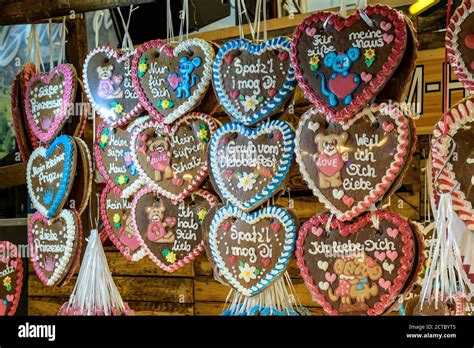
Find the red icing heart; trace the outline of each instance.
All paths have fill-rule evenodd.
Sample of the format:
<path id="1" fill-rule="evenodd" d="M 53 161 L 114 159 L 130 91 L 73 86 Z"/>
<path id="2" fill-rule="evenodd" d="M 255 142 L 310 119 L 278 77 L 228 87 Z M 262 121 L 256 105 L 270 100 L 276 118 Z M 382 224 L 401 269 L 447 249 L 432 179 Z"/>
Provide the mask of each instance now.
<path id="1" fill-rule="evenodd" d="M 278 54 L 278 59 L 279 57 L 280 61 L 286 61 L 289 57 L 289 53 L 286 51 L 280 51 Z"/>
<path id="2" fill-rule="evenodd" d="M 296 29 L 293 35 L 290 58 L 295 69 L 295 75 L 306 97 L 314 104 L 336 121 L 342 121 L 350 118 L 382 90 L 398 67 L 404 55 L 407 43 L 407 28 L 402 14 L 387 6 L 377 5 L 364 8 L 365 16 L 371 19 L 373 27 L 366 23 L 359 11 L 345 18 L 331 12 L 317 12 L 306 18 Z M 370 33 L 381 45 L 371 46 L 375 51 L 375 59 L 368 63 L 365 57 L 367 50 L 358 43 L 358 33 Z M 362 80 L 360 76 L 362 72 L 373 75 L 371 79 Z M 380 29 L 382 22 L 385 29 L 383 33 Z M 393 95 L 392 100 L 399 96 Z"/>
<path id="3" fill-rule="evenodd" d="M 230 230 L 229 229 L 231 228 L 232 223 L 230 221 L 226 221 L 222 223 L 221 226 L 226 232 Z"/>
<path id="4" fill-rule="evenodd" d="M 236 99 L 239 95 L 239 91 L 237 90 L 232 90 L 230 93 L 230 95 L 232 99 Z"/>
<path id="5" fill-rule="evenodd" d="M 267 92 L 268 96 L 272 98 L 274 96 L 277 94 L 277 90 L 275 89 L 268 89 Z M 232 93 L 231 96 L 232 98 Z"/>
<path id="6" fill-rule="evenodd" d="M 343 199 L 343 203 L 348 207 L 350 207 L 354 204 L 355 200 L 354 198 L 346 195 L 344 195 Z"/>
<path id="7" fill-rule="evenodd" d="M 234 57 L 231 55 L 226 55 L 224 56 L 224 60 L 229 66 L 233 61 Z"/>
<path id="8" fill-rule="evenodd" d="M 262 260 L 262 264 L 267 267 L 270 263 L 271 261 L 271 259 L 269 258 L 263 258 Z"/>
<path id="9" fill-rule="evenodd" d="M 363 214 L 350 222 L 342 222 L 336 219 L 331 219 L 329 233 L 318 236 L 309 232 L 316 228 L 324 228 L 328 222 L 331 214 L 325 214 L 314 216 L 301 227 L 296 244 L 296 251 L 297 263 L 305 283 L 314 299 L 319 302 L 325 311 L 332 315 L 344 314 L 349 315 L 382 315 L 408 289 L 411 282 L 416 280 L 416 270 L 423 259 L 418 257 L 416 246 L 417 242 L 415 231 L 407 221 L 396 213 L 385 211 Z M 401 256 L 393 261 L 394 268 L 391 272 L 385 270 L 375 256 L 376 251 L 385 253 L 396 252 Z M 392 239 L 387 232 L 388 227 L 393 228 L 397 227 L 400 232 L 396 239 Z M 373 227 L 371 214 L 375 214 L 380 222 L 379 230 Z M 318 262 L 328 262 L 327 270 L 318 268 Z M 374 246 L 369 249 L 364 247 L 368 245 Z"/>
<path id="10" fill-rule="evenodd" d="M 228 257 L 228 260 L 231 265 L 234 265 L 237 259 L 238 258 L 234 255 L 232 255 Z"/>
<path id="11" fill-rule="evenodd" d="M 470 49 L 474 49 L 474 34 L 468 34 L 467 36 L 466 34 L 464 41 L 466 46 Z"/>
<path id="12" fill-rule="evenodd" d="M 278 232 L 281 227 L 281 224 L 277 223 L 275 223 L 271 225 L 271 229 L 275 232 Z"/>

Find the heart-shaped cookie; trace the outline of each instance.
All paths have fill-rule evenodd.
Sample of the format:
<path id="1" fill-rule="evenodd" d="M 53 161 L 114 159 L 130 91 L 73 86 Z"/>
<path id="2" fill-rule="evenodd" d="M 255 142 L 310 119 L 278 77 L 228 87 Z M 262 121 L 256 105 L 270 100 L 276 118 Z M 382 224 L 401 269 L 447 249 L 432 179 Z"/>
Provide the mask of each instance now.
<path id="1" fill-rule="evenodd" d="M 13 316 L 15 313 L 19 302 L 23 284 L 23 269 L 22 260 L 18 252 L 17 246 L 7 241 L 0 241 L 0 316 Z"/>
<path id="2" fill-rule="evenodd" d="M 32 77 L 27 87 L 25 98 L 25 109 L 29 125 L 34 135 L 42 142 L 48 143 L 58 135 L 67 119 L 70 105 L 73 103 L 76 96 L 76 71 L 73 65 L 67 64 L 61 64 L 53 69 L 50 73 L 38 73 Z"/>
<path id="3" fill-rule="evenodd" d="M 190 194 L 207 176 L 207 145 L 216 129 L 215 121 L 207 115 L 195 112 L 182 117 L 172 126 L 165 126 L 156 121 L 142 123 L 134 128 L 131 140 L 130 147 L 133 162 L 146 183 L 160 194 L 172 200 L 180 200 Z"/>
<path id="4" fill-rule="evenodd" d="M 228 201 L 242 210 L 249 211 L 262 204 L 274 195 L 284 185 L 286 177 L 291 165 L 294 149 L 294 133 L 290 125 L 284 121 L 275 120 L 266 122 L 257 128 L 251 129 L 237 122 L 231 122 L 220 127 L 212 138 L 209 149 L 210 157 L 210 177 L 224 200 Z"/>
<path id="5" fill-rule="evenodd" d="M 229 115 L 238 121 L 246 125 L 252 125 L 283 109 L 285 101 L 292 95 L 296 82 L 293 69 L 290 65 L 290 40 L 285 37 L 276 37 L 257 44 L 245 39 L 231 40 L 225 43 L 220 49 L 216 56 L 213 69 L 213 78 L 214 88 L 221 104 Z"/>
<path id="6" fill-rule="evenodd" d="M 68 273 L 77 255 L 81 232 L 80 218 L 75 211 L 67 209 L 63 209 L 56 220 L 49 220 L 37 212 L 31 217 L 29 225 L 28 236 L 30 250 L 33 266 L 38 277 L 46 286 L 52 286 L 61 281 Z"/>
<path id="7" fill-rule="evenodd" d="M 131 134 L 128 130 L 117 127 L 113 128 L 101 122 L 97 128 L 96 135 L 96 142 L 94 146 L 95 157 L 97 168 L 109 187 L 119 196 L 126 198 L 135 192 L 144 184 L 138 172 L 136 164 L 133 159 L 130 148 Z"/>
<path id="8" fill-rule="evenodd" d="M 457 8 L 451 17 L 446 32 L 446 37 L 445 42 L 447 50 L 449 61 L 451 65 L 454 69 L 459 80 L 472 93 L 474 93 L 474 7 L 471 0 L 463 0 L 462 4 Z"/>
<path id="9" fill-rule="evenodd" d="M 202 39 L 192 39 L 183 41 L 174 47 L 162 40 L 154 40 L 145 43 L 139 47 L 132 61 L 132 80 L 140 102 L 143 106 L 156 120 L 169 124 L 191 110 L 199 104 L 206 93 L 210 83 L 212 74 L 212 65 L 214 57 L 214 51 L 211 45 Z"/>
<path id="10" fill-rule="evenodd" d="M 303 178 L 321 202 L 340 220 L 349 220 L 369 209 L 371 205 L 379 201 L 390 188 L 402 171 L 403 167 L 411 152 L 409 139 L 410 135 L 408 120 L 397 105 L 383 103 L 379 105 L 374 104 L 366 108 L 344 124 L 329 120 L 324 112 L 316 108 L 312 108 L 302 115 L 296 134 L 296 144 L 295 153 Z"/>
<path id="11" fill-rule="evenodd" d="M 174 272 L 192 261 L 203 251 L 204 247 L 202 240 L 202 224 L 207 213 L 213 205 L 217 203 L 217 199 L 205 190 L 196 190 L 192 196 L 178 202 L 159 196 L 153 189 L 145 187 L 138 192 L 134 197 L 131 210 L 132 220 L 132 229 L 138 232 L 137 236 L 141 245 L 152 261 L 167 272 Z"/>
<path id="12" fill-rule="evenodd" d="M 474 182 L 474 96 L 462 101 L 451 108 L 447 114 L 446 121 L 446 132 L 447 136 L 442 135 L 445 128 L 444 118 L 440 119 L 433 133 L 432 144 L 432 162 L 433 178 L 437 180 L 438 189 L 444 192 L 450 192 L 454 209 L 470 230 L 474 232 L 474 210 L 473 206 L 474 198 L 474 192 L 473 188 Z M 449 158 L 450 153 L 453 145 L 453 140 L 455 144 L 455 154 Z"/>
<path id="13" fill-rule="evenodd" d="M 76 210 L 80 216 L 85 210 L 89 202 L 89 200 L 92 190 L 93 174 L 91 154 L 85 141 L 77 137 L 72 137 L 76 145 L 77 153 L 77 158 L 76 169 L 73 180 L 73 185 L 65 206 L 70 209 Z"/>
<path id="14" fill-rule="evenodd" d="M 293 250 L 296 237 L 296 228 L 295 223 L 290 214 L 280 207 L 274 206 L 267 207 L 252 213 L 246 213 L 233 206 L 227 205 L 218 211 L 212 220 L 209 231 L 209 239 L 211 252 L 220 273 L 236 290 L 246 296 L 253 296 L 262 291 L 284 272 L 287 266 Z"/>
<path id="15" fill-rule="evenodd" d="M 84 87 L 88 98 L 97 113 L 108 126 L 117 126 L 122 125 L 133 119 L 133 117 L 141 112 L 142 107 L 138 100 L 138 96 L 134 89 L 131 76 L 131 63 L 136 50 L 133 50 L 121 52 L 111 47 L 105 46 L 94 48 L 87 56 L 84 63 L 83 72 Z"/>
<path id="16" fill-rule="evenodd" d="M 48 148 L 41 146 L 36 149 L 31 155 L 27 164 L 27 183 L 29 196 L 34 207 L 44 216 L 51 218 L 55 217 L 61 210 L 70 192 L 74 179 L 76 168 L 76 147 L 75 143 L 71 137 L 66 135 L 60 135 L 52 142 Z"/>
<path id="17" fill-rule="evenodd" d="M 142 259 L 145 254 L 144 250 L 141 248 L 140 243 L 135 231 L 132 226 L 132 219 L 131 210 L 132 202 L 115 194 L 113 190 L 107 185 L 102 192 L 100 200 L 100 208 L 102 220 L 104 224 L 104 227 L 110 239 L 121 253 L 129 260 L 136 261 Z"/>
<path id="18" fill-rule="evenodd" d="M 404 55 L 407 41 L 407 29 L 402 14 L 398 11 L 387 6 L 378 5 L 366 7 L 362 12 L 358 11 L 346 18 L 342 18 L 338 14 L 329 12 L 317 12 L 308 17 L 296 28 L 291 46 L 291 59 L 299 85 L 308 99 L 335 120 L 339 121 L 350 118 L 357 112 L 382 89 L 395 71 Z"/>
<path id="19" fill-rule="evenodd" d="M 360 216 L 353 221 L 345 223 L 334 219 L 326 227 L 330 214 L 314 216 L 301 227 L 296 244 L 297 263 L 305 283 L 312 295 L 322 306 L 325 311 L 332 315 L 342 314 L 361 315 L 380 315 L 395 302 L 405 286 L 416 263 L 415 250 L 417 242 L 410 224 L 396 213 L 385 211 L 378 211 Z M 319 261 L 328 263 L 327 267 L 321 267 Z M 373 227 L 374 221 L 378 221 L 378 228 Z"/>

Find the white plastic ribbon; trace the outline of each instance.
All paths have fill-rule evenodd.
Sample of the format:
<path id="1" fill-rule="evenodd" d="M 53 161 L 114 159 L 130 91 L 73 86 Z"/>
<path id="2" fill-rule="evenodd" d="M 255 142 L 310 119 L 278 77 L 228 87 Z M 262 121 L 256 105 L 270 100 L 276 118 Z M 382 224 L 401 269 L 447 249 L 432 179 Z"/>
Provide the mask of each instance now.
<path id="1" fill-rule="evenodd" d="M 181 18 L 179 37 L 179 42 L 183 42 L 183 33 L 184 27 L 186 24 L 186 39 L 188 39 L 189 31 L 189 9 L 188 0 L 184 0 L 182 12 L 180 14 L 180 20 Z"/>
<path id="2" fill-rule="evenodd" d="M 129 15 L 126 23 L 125 21 L 120 8 L 118 8 L 118 12 L 121 19 L 124 31 L 124 33 L 121 48 L 124 50 L 133 50 L 133 43 L 130 35 L 129 32 L 130 21 L 132 16 L 133 11 L 137 10 L 139 8 L 138 6 L 134 7 L 135 6 L 131 5 L 129 11 Z"/>

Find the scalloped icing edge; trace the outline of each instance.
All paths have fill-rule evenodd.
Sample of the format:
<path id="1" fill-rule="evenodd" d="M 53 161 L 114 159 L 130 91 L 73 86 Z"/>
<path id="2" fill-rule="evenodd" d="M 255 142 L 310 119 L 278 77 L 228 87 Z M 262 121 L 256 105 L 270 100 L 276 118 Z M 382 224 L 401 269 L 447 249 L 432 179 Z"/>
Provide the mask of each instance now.
<path id="1" fill-rule="evenodd" d="M 216 131 L 217 125 L 213 118 L 203 113 L 195 112 L 191 112 L 179 119 L 174 125 L 170 126 L 164 125 L 156 120 L 144 122 L 134 127 L 130 143 L 131 154 L 136 167 L 145 184 L 161 195 L 169 199 L 179 201 L 190 195 L 201 183 L 206 177 L 208 173 L 208 163 L 207 159 L 198 174 L 193 179 L 193 180 L 180 194 L 176 195 L 164 189 L 148 176 L 140 164 L 137 157 L 135 148 L 138 135 L 144 130 L 148 128 L 152 128 L 159 129 L 164 132 L 169 136 L 173 135 L 181 124 L 185 124 L 189 120 L 193 120 L 198 119 L 206 122 L 209 128 L 211 138 Z"/>
<path id="2" fill-rule="evenodd" d="M 142 259 L 146 254 L 144 248 L 140 246 L 141 248 L 131 254 L 125 246 L 121 243 L 115 234 L 111 226 L 107 217 L 106 202 L 107 195 L 110 191 L 119 198 L 126 199 L 115 193 L 110 187 L 111 186 L 106 185 L 102 192 L 100 196 L 100 212 L 101 216 L 104 226 L 104 228 L 109 238 L 114 245 L 127 260 L 134 261 L 138 261 Z M 137 234 L 137 230 L 134 229 L 135 236 Z"/>
<path id="3" fill-rule="evenodd" d="M 307 17 L 296 27 L 291 44 L 291 48 L 290 59 L 295 70 L 295 74 L 298 84 L 306 98 L 313 104 L 321 109 L 335 121 L 343 121 L 350 118 L 362 108 L 382 90 L 389 78 L 384 78 L 387 76 L 392 76 L 401 61 L 406 48 L 407 36 L 407 28 L 402 14 L 396 10 L 384 5 L 376 5 L 374 6 L 368 6 L 363 10 L 369 17 L 373 14 L 379 14 L 383 12 L 388 12 L 388 14 L 383 14 L 385 17 L 394 16 L 393 23 L 395 30 L 394 46 L 386 62 L 383 67 L 364 89 L 354 99 L 349 105 L 336 112 L 326 103 L 316 96 L 310 84 L 308 83 L 300 66 L 300 61 L 298 57 L 298 47 L 299 41 L 306 28 L 316 21 L 323 22 L 329 19 L 330 24 L 339 19 L 344 26 L 350 25 L 357 20 L 363 20 L 357 12 L 345 19 L 339 17 L 337 13 L 325 11 L 317 12 Z"/>
<path id="4" fill-rule="evenodd" d="M 209 145 L 210 151 L 209 169 L 213 172 L 213 176 L 219 191 L 223 197 L 235 206 L 244 211 L 249 211 L 259 206 L 275 195 L 279 188 L 283 183 L 289 171 L 292 161 L 294 150 L 294 142 L 295 134 L 291 127 L 287 122 L 278 120 L 266 121 L 257 128 L 249 128 L 237 122 L 233 122 L 227 123 L 220 127 L 213 136 Z M 219 172 L 219 169 L 216 163 L 216 149 L 222 136 L 232 133 L 238 133 L 243 135 L 250 140 L 255 139 L 261 135 L 270 133 L 275 129 L 279 130 L 283 135 L 283 153 L 277 170 L 274 174 L 270 183 L 253 197 L 244 202 L 235 197 L 233 193 L 228 190 Z"/>
<path id="5" fill-rule="evenodd" d="M 86 159 L 87 165 L 89 178 L 86 190 L 86 194 L 78 209 L 76 209 L 79 215 L 82 215 L 86 208 L 87 207 L 92 190 L 93 173 L 92 164 L 92 157 L 87 145 L 84 140 L 78 137 L 72 137 L 76 143 L 78 148 L 78 152 L 81 152 L 81 157 L 82 160 Z M 85 159 L 82 155 L 84 153 L 86 158 Z"/>
<path id="6" fill-rule="evenodd" d="M 438 179 L 440 184 L 439 189 L 451 192 L 452 201 L 454 209 L 458 215 L 466 224 L 469 230 L 474 231 L 474 209 L 472 203 L 466 197 L 465 193 L 459 189 L 459 182 L 456 178 L 456 174 L 453 171 L 453 165 L 449 163 L 443 168 L 444 163 L 448 157 L 448 148 L 449 142 L 448 137 L 443 137 L 444 123 L 444 116 L 437 123 L 433 132 L 433 137 L 431 142 L 432 150 L 432 161 L 433 179 L 437 176 L 442 168 L 443 170 Z M 457 130 L 468 123 L 474 124 L 474 96 L 469 96 L 458 103 L 450 109 L 447 115 L 447 134 L 453 137 Z"/>
<path id="7" fill-rule="evenodd" d="M 380 301 L 374 304 L 373 308 L 368 310 L 367 314 L 372 316 L 377 315 L 381 315 L 397 298 L 409 277 L 414 264 L 415 238 L 409 222 L 396 213 L 382 210 L 378 210 L 374 212 L 380 220 L 385 220 L 396 226 L 402 235 L 401 239 L 404 244 L 401 250 L 404 256 L 402 257 L 400 262 L 402 267 L 398 269 L 397 276 L 392 283 L 388 294 L 385 294 L 380 297 Z M 296 242 L 296 252 L 297 264 L 305 284 L 312 296 L 323 308 L 329 315 L 337 315 L 339 314 L 326 299 L 326 297 L 322 294 L 309 273 L 304 257 L 304 242 L 309 231 L 314 226 L 324 226 L 329 218 L 329 214 L 315 215 L 303 224 L 298 233 L 298 238 Z M 368 224 L 372 224 L 372 212 L 365 215 L 361 216 L 355 221 L 349 223 L 349 226 L 343 226 L 348 224 L 334 219 L 331 222 L 331 229 L 338 228 L 340 235 L 344 237 L 355 234 L 362 228 Z"/>
<path id="8" fill-rule="evenodd" d="M 230 101 L 230 98 L 222 87 L 220 71 L 223 63 L 223 59 L 226 54 L 233 50 L 247 51 L 252 54 L 259 55 L 269 50 L 276 50 L 278 49 L 286 51 L 290 54 L 290 43 L 292 42 L 283 36 L 270 39 L 259 44 L 253 44 L 250 40 L 244 39 L 236 39 L 227 41 L 219 50 L 215 58 L 213 66 L 213 82 L 215 91 L 219 101 L 229 115 L 237 121 L 247 126 L 255 124 L 270 116 L 290 97 L 296 86 L 296 80 L 293 67 L 290 63 L 286 79 L 276 95 L 272 97 L 272 100 L 265 105 L 262 110 L 251 115 L 245 115 L 237 110 Z"/>
<path id="9" fill-rule="evenodd" d="M 77 77 L 75 67 L 70 64 L 60 64 L 48 73 L 38 72 L 31 78 L 27 86 L 26 93 L 24 97 L 25 101 L 25 110 L 30 128 L 35 136 L 44 143 L 49 143 L 59 134 L 68 118 L 68 110 L 70 105 L 74 100 L 76 92 Z M 59 114 L 55 115 L 53 123 L 47 132 L 43 132 L 35 122 L 33 117 L 29 100 L 30 92 L 33 84 L 39 81 L 43 82 L 45 80 L 50 82 L 58 72 L 64 76 L 64 92 L 62 100 L 61 109 Z"/>
<path id="10" fill-rule="evenodd" d="M 28 149 L 24 148 L 21 139 L 20 128 L 23 128 L 21 124 L 18 105 L 17 106 L 18 97 L 15 93 L 19 92 L 20 86 L 19 80 L 21 75 L 21 71 L 15 75 L 13 79 L 10 96 L 11 102 L 11 110 L 14 128 L 14 134 L 18 150 L 23 161 L 26 161 L 31 153 Z"/>
<path id="11" fill-rule="evenodd" d="M 262 291 L 284 272 L 287 267 L 294 248 L 296 237 L 296 225 L 291 215 L 285 210 L 278 206 L 265 207 L 257 211 L 250 213 L 243 212 L 234 206 L 227 205 L 217 211 L 209 227 L 209 243 L 212 255 L 219 270 L 221 275 L 238 291 L 245 296 L 250 297 L 255 295 Z M 243 287 L 235 278 L 225 265 L 225 263 L 216 245 L 217 230 L 222 222 L 226 219 L 231 217 L 240 219 L 252 225 L 264 218 L 277 218 L 285 229 L 285 242 L 283 246 L 277 262 L 270 272 L 267 272 L 266 276 L 250 288 Z"/>
<path id="12" fill-rule="evenodd" d="M 94 155 L 96 167 L 108 186 L 114 191 L 114 193 L 122 198 L 128 198 L 144 185 L 144 181 L 141 175 L 131 184 L 122 190 L 111 178 L 105 167 L 104 163 L 102 159 L 102 155 L 101 150 L 99 144 L 102 131 L 106 128 L 111 129 L 116 127 L 108 126 L 105 122 L 101 122 L 96 129 L 96 142 L 93 146 Z M 127 126 L 126 130 L 129 134 L 130 132 Z"/>
<path id="13" fill-rule="evenodd" d="M 39 266 L 36 251 L 33 240 L 33 231 L 34 225 L 38 220 L 46 224 L 48 223 L 48 219 L 46 218 L 38 212 L 37 212 L 31 217 L 28 228 L 28 239 L 32 264 L 36 274 L 43 284 L 49 286 L 53 286 L 67 275 L 68 271 L 67 267 L 74 255 L 72 254 L 76 235 L 76 230 L 79 226 L 76 221 L 80 219 L 75 211 L 67 209 L 63 209 L 57 219 L 63 219 L 66 225 L 67 237 L 64 253 L 60 259 L 58 267 L 54 271 L 52 275 L 48 278 Z"/>
<path id="14" fill-rule="evenodd" d="M 44 216 L 48 218 L 54 218 L 63 207 L 66 199 L 69 195 L 72 185 L 73 172 L 75 172 L 72 167 L 73 165 L 76 148 L 75 143 L 70 136 L 62 135 L 54 139 L 48 148 L 41 146 L 35 149 L 32 153 L 27 163 L 26 178 L 29 196 L 34 207 Z M 57 145 L 63 145 L 65 148 L 65 156 L 63 172 L 63 177 L 60 184 L 60 191 L 64 191 L 61 196 L 57 193 L 55 198 L 50 208 L 46 209 L 37 199 L 33 189 L 30 174 L 32 170 L 32 162 L 36 157 L 41 156 L 46 160 L 48 150 Z M 64 139 L 68 139 L 69 143 L 65 143 Z"/>
<path id="15" fill-rule="evenodd" d="M 377 183 L 375 187 L 365 199 L 359 202 L 349 210 L 343 212 L 336 208 L 325 196 L 319 189 L 311 178 L 305 166 L 300 153 L 300 140 L 303 124 L 315 113 L 320 113 L 324 114 L 324 112 L 316 107 L 311 108 L 301 116 L 295 137 L 295 156 L 304 180 L 320 202 L 324 204 L 326 208 L 333 212 L 338 219 L 344 221 L 350 220 L 363 213 L 375 203 L 382 199 L 385 193 L 395 181 L 399 175 L 404 163 L 405 163 L 408 155 L 407 149 L 409 142 L 410 133 L 407 125 L 400 119 L 406 116 L 398 109 L 397 115 L 393 116 L 384 106 L 390 104 L 383 103 L 381 104 L 372 104 L 369 108 L 371 110 L 376 110 L 384 115 L 390 116 L 397 128 L 398 134 L 398 138 L 397 151 L 392 162 L 379 183 Z M 365 108 L 357 114 L 342 127 L 345 129 L 362 117 L 366 117 L 367 108 Z M 390 109 L 393 113 L 393 105 Z M 336 122 L 330 120 L 328 122 Z"/>
<path id="16" fill-rule="evenodd" d="M 144 109 L 148 111 L 152 117 L 158 121 L 166 124 L 170 124 L 198 106 L 204 97 L 211 83 L 212 75 L 212 67 L 214 59 L 214 50 L 211 44 L 204 40 L 195 38 L 194 39 L 184 40 L 173 48 L 168 42 L 161 40 L 155 40 L 149 41 L 141 45 L 137 50 L 132 62 L 132 82 L 137 93 L 140 102 Z M 187 50 L 192 46 L 198 46 L 203 52 L 205 56 L 205 61 L 203 65 L 203 75 L 187 102 L 183 103 L 166 117 L 157 111 L 146 96 L 140 83 L 140 80 L 137 74 L 138 68 L 138 62 L 142 54 L 148 49 L 157 48 L 162 50 L 169 56 L 175 56 L 183 51 Z"/>
<path id="17" fill-rule="evenodd" d="M 18 249 L 16 245 L 8 241 L 0 241 L 0 245 L 4 245 L 10 250 L 12 255 L 17 255 L 15 258 L 17 262 L 16 273 L 17 273 L 16 280 L 17 278 L 15 290 L 14 297 L 8 313 L 6 314 L 9 316 L 13 316 L 15 313 L 19 304 L 20 299 L 22 291 L 23 283 L 23 272 L 24 272 L 22 260 L 18 253 Z"/>
<path id="18" fill-rule="evenodd" d="M 133 230 L 136 232 L 136 236 L 139 241 L 142 248 L 151 260 L 162 269 L 167 272 L 171 273 L 181 268 L 190 263 L 198 256 L 199 256 L 204 249 L 204 242 L 201 240 L 197 247 L 191 251 L 188 255 L 181 259 L 175 261 L 172 265 L 167 265 L 160 261 L 145 243 L 145 242 L 140 233 L 137 233 L 138 229 L 138 226 L 136 220 L 136 207 L 139 200 L 142 196 L 148 193 L 155 193 L 156 191 L 150 187 L 145 187 L 137 192 L 134 196 L 132 203 L 131 212 L 132 218 L 131 222 Z M 200 189 L 196 189 L 193 193 L 206 199 L 211 207 L 217 204 L 217 198 L 207 191 Z"/>
<path id="19" fill-rule="evenodd" d="M 140 113 L 143 108 L 138 99 L 135 106 L 123 117 L 119 118 L 119 120 L 115 122 L 111 122 L 109 118 L 103 115 L 102 110 L 107 109 L 97 104 L 91 92 L 87 76 L 88 65 L 92 57 L 99 53 L 105 53 L 109 58 L 112 57 L 120 64 L 127 59 L 131 58 L 136 54 L 137 50 L 121 51 L 109 46 L 100 46 L 89 52 L 84 62 L 83 69 L 83 82 L 85 91 L 88 99 L 92 106 L 96 111 L 100 118 L 108 125 L 114 127 L 121 126 L 127 123 Z M 131 70 L 131 64 L 132 58 L 130 62 L 130 72 Z"/>
<path id="20" fill-rule="evenodd" d="M 446 31 L 445 44 L 449 61 L 454 69 L 459 80 L 470 93 L 474 93 L 474 74 L 469 71 L 458 49 L 458 35 L 461 29 L 460 26 L 463 21 L 470 15 L 474 15 L 474 4 L 470 4 L 471 0 L 463 0 L 462 4 L 457 8 L 451 17 L 449 24 Z"/>

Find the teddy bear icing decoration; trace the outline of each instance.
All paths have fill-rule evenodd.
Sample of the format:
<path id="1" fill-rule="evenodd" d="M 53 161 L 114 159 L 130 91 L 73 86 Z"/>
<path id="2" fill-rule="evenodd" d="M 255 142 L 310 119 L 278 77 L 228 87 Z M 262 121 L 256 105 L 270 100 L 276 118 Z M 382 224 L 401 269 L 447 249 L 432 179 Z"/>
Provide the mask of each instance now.
<path id="1" fill-rule="evenodd" d="M 105 66 L 97 66 L 97 72 L 99 83 L 97 89 L 97 95 L 104 99 L 114 99 L 123 97 L 123 91 L 120 86 L 120 85 L 124 77 L 117 75 L 113 75 L 114 66 L 110 64 Z"/>
<path id="2" fill-rule="evenodd" d="M 166 208 L 161 201 L 159 206 L 151 206 L 147 207 L 146 211 L 148 215 L 149 223 L 147 230 L 147 238 L 151 241 L 157 243 L 171 243 L 175 241 L 175 236 L 173 232 L 167 229 L 176 226 L 176 217 L 165 217 Z"/>
<path id="3" fill-rule="evenodd" d="M 320 152 L 315 154 L 316 167 L 318 168 L 320 187 L 324 189 L 330 188 L 332 187 L 337 188 L 342 186 L 341 171 L 348 159 L 348 152 L 342 152 L 348 138 L 348 132 L 343 132 L 339 134 L 333 134 L 325 135 L 319 132 L 315 137 L 315 142 L 320 150 Z"/>

